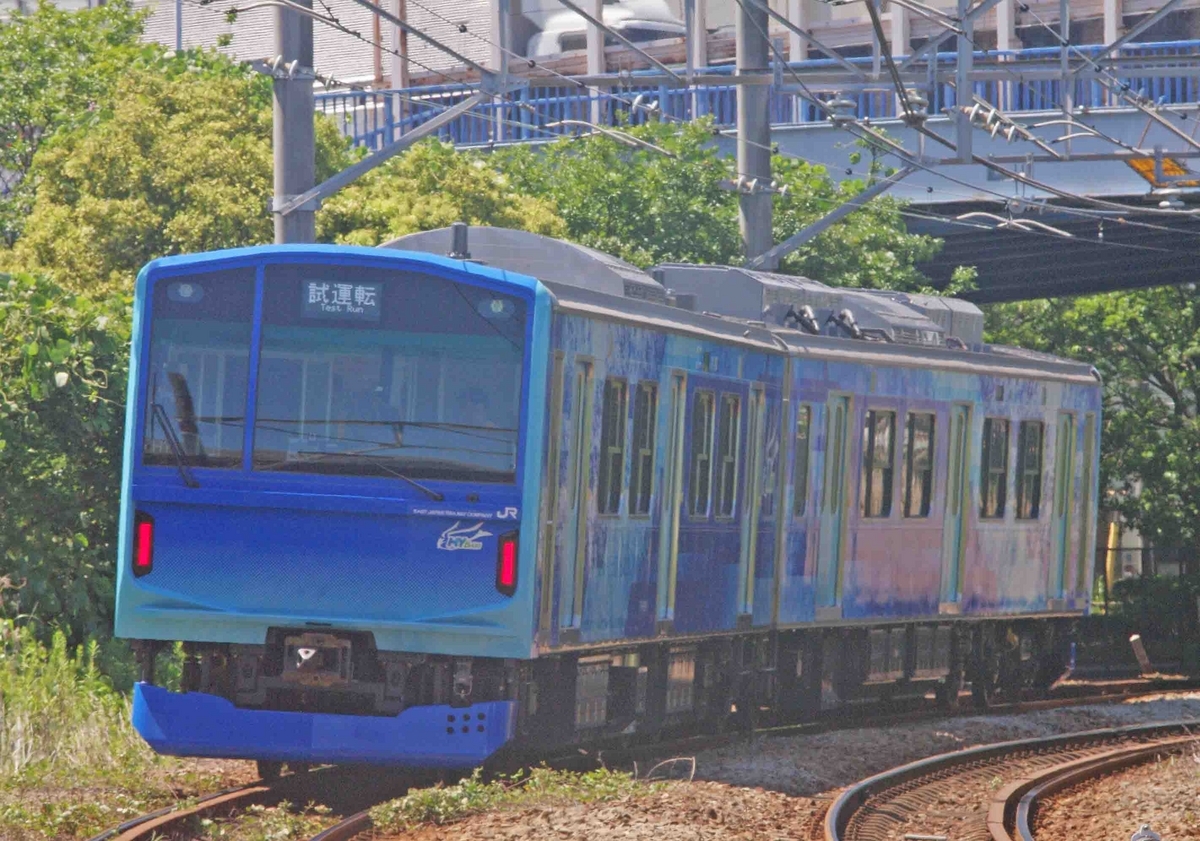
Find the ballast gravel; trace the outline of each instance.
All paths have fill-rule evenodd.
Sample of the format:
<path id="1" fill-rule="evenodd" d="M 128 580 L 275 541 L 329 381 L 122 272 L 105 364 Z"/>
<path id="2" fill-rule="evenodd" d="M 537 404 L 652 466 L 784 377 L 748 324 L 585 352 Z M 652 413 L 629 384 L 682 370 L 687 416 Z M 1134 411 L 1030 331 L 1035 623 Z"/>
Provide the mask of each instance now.
<path id="1" fill-rule="evenodd" d="M 1050 710 L 1014 715 L 971 716 L 797 736 L 764 736 L 697 754 L 695 782 L 674 782 L 657 791 L 613 801 L 583 804 L 548 804 L 479 814 L 450 825 L 418 827 L 398 835 L 375 835 L 372 841 L 461 841 L 492 838 L 514 841 L 617 839 L 621 841 L 706 841 L 710 839 L 818 839 L 823 813 L 839 789 L 871 775 L 924 757 L 988 743 L 1135 724 L 1200 718 L 1200 692 L 1175 692 L 1117 703 Z"/>

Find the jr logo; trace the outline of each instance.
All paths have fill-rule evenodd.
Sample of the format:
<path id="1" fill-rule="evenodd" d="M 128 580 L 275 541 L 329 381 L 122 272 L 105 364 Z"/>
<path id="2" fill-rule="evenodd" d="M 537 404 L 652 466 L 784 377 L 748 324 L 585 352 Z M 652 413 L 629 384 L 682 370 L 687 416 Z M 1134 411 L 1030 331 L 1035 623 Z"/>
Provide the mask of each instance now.
<path id="1" fill-rule="evenodd" d="M 436 545 L 439 550 L 449 551 L 468 550 L 477 551 L 483 548 L 482 538 L 491 536 L 493 534 L 484 530 L 482 521 L 470 526 L 462 527 L 460 521 L 456 521 L 453 525 L 444 531 L 439 538 Z"/>
<path id="2" fill-rule="evenodd" d="M 507 507 L 497 512 L 495 516 L 499 519 L 517 519 L 519 515 L 518 508 L 514 507 Z"/>

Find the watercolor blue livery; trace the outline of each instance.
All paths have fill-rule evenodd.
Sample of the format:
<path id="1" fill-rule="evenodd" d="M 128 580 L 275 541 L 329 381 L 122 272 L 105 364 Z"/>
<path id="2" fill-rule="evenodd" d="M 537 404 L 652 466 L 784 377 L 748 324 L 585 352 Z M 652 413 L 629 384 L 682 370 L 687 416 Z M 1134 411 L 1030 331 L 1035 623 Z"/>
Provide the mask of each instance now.
<path id="1" fill-rule="evenodd" d="M 505 746 L 559 746 L 722 723 L 732 715 L 788 720 L 878 693 L 937 691 L 951 705 L 966 681 L 981 704 L 1005 687 L 1045 685 L 1063 672 L 1073 621 L 1088 610 L 1096 524 L 1100 384 L 1089 365 L 982 343 L 982 315 L 971 304 L 933 296 L 836 289 L 802 278 L 724 267 L 662 265 L 647 273 L 600 252 L 523 232 L 470 228 L 471 260 L 434 256 L 452 243 L 449 230 L 415 234 L 378 249 L 308 245 L 259 247 L 155 260 L 137 278 L 124 470 L 116 632 L 134 641 L 143 674 L 134 701 L 135 727 L 161 753 L 298 762 L 369 762 L 450 767 L 477 765 Z M 184 642 L 183 692 L 154 686 L 156 655 L 174 641 Z"/>

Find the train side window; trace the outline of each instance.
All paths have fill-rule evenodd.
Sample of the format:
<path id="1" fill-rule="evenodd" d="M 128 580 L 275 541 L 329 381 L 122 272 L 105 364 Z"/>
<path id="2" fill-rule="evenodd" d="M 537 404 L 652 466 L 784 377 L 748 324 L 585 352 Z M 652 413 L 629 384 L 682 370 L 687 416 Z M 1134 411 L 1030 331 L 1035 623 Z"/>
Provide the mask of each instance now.
<path id="1" fill-rule="evenodd" d="M 904 489 L 903 513 L 906 518 L 921 518 L 929 516 L 932 500 L 933 464 L 935 415 L 930 413 L 909 413 L 907 419 L 902 482 Z"/>
<path id="2" fill-rule="evenodd" d="M 716 502 L 716 516 L 727 518 L 734 516 L 736 507 L 736 497 L 740 432 L 740 397 L 732 394 L 722 394 L 718 424 L 718 436 Z"/>
<path id="3" fill-rule="evenodd" d="M 650 511 L 653 482 L 656 419 L 657 415 L 657 384 L 653 382 L 643 382 L 638 385 L 635 395 L 633 422 L 630 511 L 630 515 L 648 515 Z"/>
<path id="4" fill-rule="evenodd" d="M 598 509 L 600 514 L 614 514 L 619 512 L 624 477 L 623 473 L 625 440 L 627 386 L 624 380 L 609 377 L 605 383 L 602 417 L 601 447 L 598 482 L 599 488 Z"/>
<path id="5" fill-rule="evenodd" d="M 871 410 L 867 413 L 863 429 L 863 455 L 862 510 L 865 517 L 887 517 L 891 514 L 893 491 L 895 420 L 895 412 Z"/>
<path id="6" fill-rule="evenodd" d="M 697 391 L 694 398 L 690 445 L 689 514 L 693 516 L 704 517 L 708 516 L 710 508 L 713 430 L 715 395 L 710 391 Z"/>
<path id="7" fill-rule="evenodd" d="M 1019 423 L 1018 438 L 1018 466 L 1016 519 L 1038 519 L 1040 511 L 1043 465 L 1044 424 L 1040 421 L 1023 421 Z"/>
<path id="8" fill-rule="evenodd" d="M 798 517 L 805 515 L 808 495 L 809 461 L 810 454 L 812 410 L 810 406 L 804 405 L 798 407 L 795 436 L 795 457 L 793 465 L 793 515 Z"/>
<path id="9" fill-rule="evenodd" d="M 1009 434 L 1010 424 L 1007 419 L 995 418 L 984 418 L 981 469 L 981 496 L 980 517 L 985 518 L 1002 518 L 1005 512 L 1007 493 Z"/>

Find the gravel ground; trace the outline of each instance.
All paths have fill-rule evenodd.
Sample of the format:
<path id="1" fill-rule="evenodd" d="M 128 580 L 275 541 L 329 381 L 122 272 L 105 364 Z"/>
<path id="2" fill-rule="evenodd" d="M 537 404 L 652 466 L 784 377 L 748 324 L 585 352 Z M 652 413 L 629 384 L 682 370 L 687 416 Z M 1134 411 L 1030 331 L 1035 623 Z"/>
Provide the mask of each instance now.
<path id="1" fill-rule="evenodd" d="M 1190 750 L 1163 760 L 1124 771 L 1061 793 L 1042 806 L 1035 819 L 1034 832 L 1039 841 L 1082 839 L 1089 841 L 1127 841 L 1143 824 L 1147 824 L 1166 841 L 1200 838 L 1200 742 Z"/>
<path id="2" fill-rule="evenodd" d="M 927 756 L 993 742 L 1149 722 L 1200 718 L 1200 691 L 1111 704 L 1043 711 L 1021 715 L 965 717 L 801 736 L 762 736 L 749 741 L 698 754 L 696 783 L 674 783 L 661 792 L 601 803 L 545 806 L 478 815 L 449 826 L 427 827 L 390 837 L 388 841 L 462 841 L 485 838 L 525 841 L 588 839 L 620 839 L 626 841 L 700 841 L 704 839 L 810 839 L 836 790 L 873 774 Z M 1164 835 L 1167 841 L 1200 836 Z M 1053 837 L 1092 839 L 1087 835 L 1066 835 Z"/>

